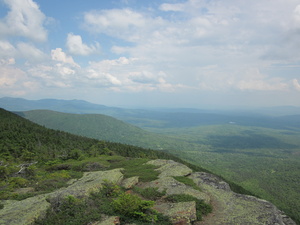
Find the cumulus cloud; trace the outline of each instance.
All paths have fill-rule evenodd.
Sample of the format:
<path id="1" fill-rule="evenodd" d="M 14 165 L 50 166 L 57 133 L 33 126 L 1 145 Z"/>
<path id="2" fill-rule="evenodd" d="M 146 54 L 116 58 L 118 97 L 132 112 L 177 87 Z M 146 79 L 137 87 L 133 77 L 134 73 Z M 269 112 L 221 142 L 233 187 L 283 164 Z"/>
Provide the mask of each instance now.
<path id="1" fill-rule="evenodd" d="M 224 1 L 220 0 L 211 1 L 199 0 L 169 1 L 160 5 L 147 2 L 147 7 L 139 8 L 140 4 L 130 8 L 133 1 L 123 1 L 127 8 L 84 11 L 81 26 L 87 32 L 83 37 L 78 29 L 76 33 L 68 33 L 66 40 L 66 51 L 59 46 L 46 55 L 35 41 L 45 41 L 47 37 L 47 31 L 43 26 L 47 18 L 40 10 L 37 4 L 30 0 L 4 0 L 9 7 L 9 12 L 0 22 L 0 52 L 1 62 L 9 65 L 8 60 L 16 60 L 18 65 L 20 57 L 32 63 L 26 65 L 26 74 L 30 77 L 28 85 L 32 82 L 38 82 L 43 86 L 50 87 L 81 88 L 92 87 L 96 89 L 101 89 L 126 92 L 149 91 L 174 92 L 180 89 L 202 91 L 224 92 L 229 90 L 235 92 L 286 91 L 290 88 L 299 89 L 299 79 L 290 80 L 285 73 L 275 69 L 291 64 L 298 65 L 300 57 L 299 47 L 300 9 L 300 0 L 287 1 L 283 0 L 266 1 L 256 0 L 249 2 L 237 0 Z M 96 42 L 90 42 L 89 37 L 97 38 L 101 46 L 101 60 L 96 59 L 92 54 L 100 53 L 100 45 Z M 85 56 L 86 66 L 75 60 L 84 58 L 73 55 Z M 9 36 L 15 36 L 11 41 L 5 41 Z M 33 64 L 38 61 L 38 65 Z"/>
<path id="2" fill-rule="evenodd" d="M 293 79 L 292 81 L 294 88 L 298 91 L 300 91 L 300 85 L 297 79 Z"/>
<path id="3" fill-rule="evenodd" d="M 296 51 L 300 40 L 295 31 L 295 23 L 298 17 L 298 7 L 295 1 L 287 2 L 283 0 L 277 0 L 270 4 L 266 2 L 257 0 L 251 3 L 236 0 L 220 1 L 187 0 L 180 3 L 164 3 L 158 8 L 166 14 L 160 15 L 152 12 L 143 13 L 128 9 L 124 9 L 86 12 L 84 20 L 86 25 L 95 32 L 107 34 L 114 38 L 120 38 L 127 41 L 133 41 L 135 45 L 120 46 L 114 45 L 111 50 L 117 54 L 128 54 L 141 60 L 146 64 L 151 65 L 157 71 L 163 70 L 172 75 L 167 79 L 173 83 L 177 83 L 194 88 L 213 90 L 225 89 L 248 90 L 280 91 L 288 89 L 289 81 L 279 75 L 274 76 L 269 74 L 259 77 L 254 73 L 247 75 L 248 71 L 255 70 L 259 71 L 278 63 L 279 58 L 282 64 L 299 59 L 300 53 Z M 132 82 L 138 84 L 159 82 L 149 75 L 140 70 L 132 73 L 128 78 Z M 125 15 L 129 18 L 134 18 L 133 14 L 138 16 L 140 23 L 135 23 L 128 19 L 123 21 L 119 24 L 110 18 L 123 18 L 119 15 Z M 212 64 L 218 64 L 217 68 L 207 68 L 203 72 L 202 68 Z M 149 72 L 154 70 L 144 70 Z"/>
<path id="4" fill-rule="evenodd" d="M 16 54 L 16 50 L 15 48 L 10 42 L 3 40 L 1 41 L 0 39 L 0 57 L 11 57 L 15 55 Z"/>
<path id="5" fill-rule="evenodd" d="M 24 37 L 29 38 L 36 41 L 45 41 L 47 38 L 47 32 L 43 25 L 45 21 L 46 17 L 40 10 L 37 4 L 31 0 L 4 0 L 4 3 L 11 9 L 8 13 L 5 18 L 0 21 L 0 35 L 5 36 L 20 36 Z"/>
<path id="6" fill-rule="evenodd" d="M 33 45 L 28 43 L 21 42 L 17 44 L 17 48 L 18 52 L 20 55 L 21 56 L 29 61 L 37 62 L 38 61 L 42 61 L 48 58 L 46 54 L 39 49 L 34 46 Z"/>
<path id="7" fill-rule="evenodd" d="M 134 11 L 130 9 L 113 9 L 111 10 L 91 11 L 84 13 L 84 24 L 85 28 L 91 32 L 96 33 L 102 33 L 134 42 L 141 39 L 141 35 L 145 31 L 153 24 L 148 22 L 144 15 L 138 12 Z"/>
<path id="8" fill-rule="evenodd" d="M 181 86 L 176 84 L 172 84 L 167 81 L 168 76 L 162 71 L 155 71 L 155 69 L 151 67 L 143 65 L 140 60 L 136 58 L 132 58 L 120 57 L 121 58 L 110 60 L 104 60 L 97 62 L 91 62 L 89 68 L 87 69 L 85 82 L 99 86 L 110 88 L 115 91 L 133 91 L 133 92 L 158 90 L 166 92 L 174 91 L 177 88 L 181 88 Z"/>
<path id="9" fill-rule="evenodd" d="M 110 10 L 106 10 L 96 11 L 86 12 L 84 18 L 85 22 L 93 28 L 96 28 L 96 31 L 100 31 L 102 29 L 100 28 L 105 29 L 110 27 L 119 29 L 122 31 L 124 31 L 131 27 L 143 27 L 145 24 L 145 20 L 143 15 L 130 9 L 114 9 Z"/>
<path id="10" fill-rule="evenodd" d="M 76 63 L 74 61 L 72 57 L 67 55 L 65 52 L 63 52 L 61 48 L 57 48 L 53 50 L 51 50 L 51 54 L 52 60 L 53 60 L 64 63 L 68 64 L 78 67 L 80 66 Z"/>
<path id="11" fill-rule="evenodd" d="M 10 59 L 8 60 L 0 60 L 0 95 L 4 95 L 21 96 L 29 93 L 30 92 L 35 90 L 35 86 L 36 86 L 33 81 L 31 86 L 29 90 L 28 88 L 29 78 L 26 73 L 20 69 L 19 69 L 14 66 L 14 59 Z"/>
<path id="12" fill-rule="evenodd" d="M 171 4 L 165 3 L 164 3 L 160 5 L 159 9 L 163 11 L 176 11 L 174 12 L 178 11 L 176 12 L 180 11 L 184 11 L 184 4 L 180 3 Z"/>
<path id="13" fill-rule="evenodd" d="M 97 43 L 94 45 L 92 45 L 88 46 L 88 45 L 83 43 L 80 35 L 75 35 L 71 33 L 69 33 L 67 37 L 67 43 L 66 43 L 68 50 L 71 54 L 80 55 L 86 56 L 92 54 L 99 52 L 99 48 L 100 48 L 99 44 Z"/>
<path id="14" fill-rule="evenodd" d="M 39 64 L 33 65 L 27 70 L 28 76 L 30 76 L 30 79 L 34 81 L 39 83 L 41 86 L 55 88 L 71 88 L 76 86 L 76 83 L 78 83 L 80 88 L 81 79 L 80 81 L 81 67 L 74 61 L 72 57 L 67 55 L 60 47 L 55 49 L 51 50 L 51 57 L 49 60 L 45 60 Z"/>

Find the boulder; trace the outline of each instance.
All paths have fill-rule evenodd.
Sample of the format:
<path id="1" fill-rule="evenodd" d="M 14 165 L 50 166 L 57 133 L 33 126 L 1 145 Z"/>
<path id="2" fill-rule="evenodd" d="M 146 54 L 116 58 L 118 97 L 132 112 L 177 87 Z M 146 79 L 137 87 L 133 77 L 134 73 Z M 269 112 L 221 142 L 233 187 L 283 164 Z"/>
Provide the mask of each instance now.
<path id="1" fill-rule="evenodd" d="M 65 188 L 62 188 L 52 193 L 49 197 L 50 199 L 63 198 L 69 195 L 72 195 L 76 197 L 83 197 L 87 196 L 92 192 L 99 190 L 102 186 L 103 182 L 107 181 L 110 182 L 118 184 L 122 181 L 123 178 L 122 169 L 118 168 L 120 169 L 115 169 L 106 171 L 86 172 L 85 172 L 83 176 L 77 180 L 73 180 L 71 185 Z"/>
<path id="2" fill-rule="evenodd" d="M 197 172 L 197 177 L 200 179 L 197 179 L 198 184 L 197 182 L 196 184 L 200 187 L 202 184 L 206 184 L 208 185 L 216 188 L 217 189 L 221 189 L 229 191 L 231 190 L 229 184 L 224 181 L 220 178 L 212 174 L 204 172 Z"/>
<path id="3" fill-rule="evenodd" d="M 14 201 L 10 200 L 6 201 L 3 201 L 0 203 L 4 204 L 4 208 L 0 210 L 0 224 L 15 225 L 24 225 L 31 224 L 38 218 L 44 216 L 47 210 L 50 206 L 50 203 L 47 202 L 46 199 L 48 195 L 47 194 L 45 195 L 41 195 L 25 199 L 26 200 L 18 201 Z"/>
<path id="4" fill-rule="evenodd" d="M 211 196 L 212 202 L 214 207 L 212 215 L 208 216 L 201 224 L 210 225 L 230 225 L 234 224 L 269 225 L 297 225 L 294 221 L 289 218 L 281 211 L 268 201 L 251 196 L 239 194 L 231 191 L 228 184 L 212 174 L 208 174 L 200 172 L 194 172 L 189 177 L 202 188 L 204 192 Z"/>
<path id="5" fill-rule="evenodd" d="M 144 188 L 150 187 L 159 189 L 157 190 L 161 192 L 166 191 L 166 195 L 181 194 L 186 194 L 195 197 L 200 200 L 204 200 L 207 203 L 211 202 L 210 201 L 210 197 L 206 194 L 205 193 L 195 189 L 180 182 L 176 180 L 172 177 L 163 177 L 165 178 L 160 178 L 156 180 L 144 184 Z"/>
<path id="6" fill-rule="evenodd" d="M 163 203 L 155 205 L 154 208 L 156 210 L 164 215 L 169 217 L 172 223 L 173 224 L 188 225 L 192 223 L 190 222 L 196 221 L 197 217 L 196 216 L 196 205 L 194 201 L 189 202 L 169 203 Z"/>
<path id="7" fill-rule="evenodd" d="M 121 186 L 125 188 L 125 189 L 129 189 L 131 188 L 139 182 L 139 178 L 138 176 L 134 176 L 134 177 L 127 178 L 122 181 Z"/>
<path id="8" fill-rule="evenodd" d="M 94 191 L 96 191 L 101 188 L 104 181 L 108 181 L 114 183 L 120 183 L 124 175 L 121 173 L 122 169 L 115 169 L 113 170 L 106 171 L 88 172 L 84 173 L 83 177 L 77 180 L 72 180 L 72 184 L 66 188 L 62 188 L 58 190 L 48 194 L 40 195 L 36 196 L 20 201 L 0 201 L 4 206 L 4 208 L 0 210 L 0 224 L 19 225 L 25 225 L 32 224 L 34 221 L 36 219 L 44 216 L 47 210 L 50 206 L 50 203 L 47 201 L 54 202 L 59 201 L 63 198 L 69 195 L 72 195 L 76 197 L 83 197 Z"/>
<path id="9" fill-rule="evenodd" d="M 160 173 L 159 177 L 162 178 L 162 177 L 179 176 L 186 176 L 192 173 L 192 170 L 188 167 L 180 163 L 178 163 L 172 160 L 155 159 L 157 160 L 152 160 L 147 162 L 147 164 L 149 164 L 154 165 L 159 167 L 159 168 L 155 170 L 160 172 Z"/>

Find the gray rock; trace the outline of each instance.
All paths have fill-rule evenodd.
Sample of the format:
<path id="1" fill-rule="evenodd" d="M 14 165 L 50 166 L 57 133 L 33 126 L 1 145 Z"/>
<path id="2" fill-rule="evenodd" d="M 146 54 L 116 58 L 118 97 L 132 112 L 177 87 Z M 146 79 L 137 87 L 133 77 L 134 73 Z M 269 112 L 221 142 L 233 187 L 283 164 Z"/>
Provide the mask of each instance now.
<path id="1" fill-rule="evenodd" d="M 196 184 L 200 187 L 202 184 L 206 184 L 214 187 L 218 189 L 221 189 L 229 191 L 231 190 L 229 184 L 223 181 L 223 180 L 216 176 L 215 175 L 204 172 L 197 172 L 197 177 L 200 179 L 197 179 L 198 184 L 197 182 Z"/>
<path id="2" fill-rule="evenodd" d="M 172 224 L 176 224 L 187 225 L 191 224 L 191 222 L 196 221 L 197 217 L 196 216 L 196 205 L 194 201 L 190 202 L 186 202 L 172 203 L 164 203 L 158 204 L 154 206 L 154 209 L 166 216 L 170 217 Z"/>
<path id="3" fill-rule="evenodd" d="M 206 194 L 205 193 L 195 189 L 180 182 L 176 180 L 172 177 L 163 177 L 165 178 L 160 178 L 151 182 L 145 184 L 144 186 L 145 188 L 149 187 L 158 188 L 158 192 L 159 190 L 161 192 L 166 191 L 166 195 L 181 194 L 186 194 L 195 197 L 200 200 L 204 200 L 207 203 L 211 202 L 210 201 L 210 197 Z"/>
<path id="4" fill-rule="evenodd" d="M 114 170 L 103 171 L 89 172 L 85 172 L 83 176 L 79 179 L 75 181 L 73 180 L 71 185 L 65 188 L 62 188 L 50 194 L 49 198 L 52 199 L 59 198 L 63 198 L 69 195 L 72 195 L 76 197 L 83 197 L 88 196 L 91 192 L 99 190 L 102 186 L 103 182 L 106 181 L 118 184 L 122 181 L 124 175 L 120 172 L 124 169 L 112 169 Z"/>
<path id="5" fill-rule="evenodd" d="M 231 191 L 228 184 L 227 184 L 219 178 L 213 175 L 199 172 L 197 172 L 190 175 L 189 177 L 193 179 L 195 183 L 199 185 L 207 194 L 211 196 L 212 202 L 214 206 L 213 210 L 213 214 L 204 219 L 203 224 L 210 225 L 227 225 L 238 224 L 261 225 L 295 225 L 297 224 L 285 215 L 278 209 L 274 205 L 267 201 L 251 196 L 238 194 Z"/>
<path id="6" fill-rule="evenodd" d="M 46 211 L 50 207 L 50 203 L 47 202 L 46 199 L 48 195 L 41 195 L 33 197 L 20 201 L 3 201 L 2 203 L 4 204 L 4 208 L 0 210 L 0 224 L 3 225 L 24 225 L 31 224 L 38 218 L 45 215 Z"/>
<path id="7" fill-rule="evenodd" d="M 32 224 L 34 221 L 36 219 L 44 216 L 47 210 L 50 206 L 50 203 L 46 200 L 50 200 L 50 202 L 59 201 L 66 196 L 71 195 L 78 197 L 82 197 L 86 196 L 93 191 L 97 191 L 98 189 L 102 187 L 103 182 L 106 180 L 113 183 L 120 183 L 124 175 L 121 173 L 122 169 L 113 169 L 115 170 L 104 171 L 90 172 L 84 173 L 83 177 L 77 180 L 73 180 L 72 184 L 66 188 L 62 188 L 54 192 L 47 194 L 33 197 L 20 201 L 4 201 L 0 202 L 4 205 L 4 208 L 0 210 L 0 224 L 7 225 L 25 225 Z"/>
<path id="8" fill-rule="evenodd" d="M 159 166 L 159 168 L 155 170 L 160 172 L 160 173 L 159 177 L 162 178 L 162 177 L 181 176 L 186 176 L 192 173 L 192 170 L 188 167 L 180 163 L 178 163 L 172 160 L 171 160 L 155 159 L 157 160 L 152 160 L 146 163 L 152 165 Z"/>
<path id="9" fill-rule="evenodd" d="M 127 178 L 122 181 L 121 186 L 127 189 L 130 189 L 131 188 L 139 182 L 139 178 L 138 176 L 134 176 L 134 177 Z"/>

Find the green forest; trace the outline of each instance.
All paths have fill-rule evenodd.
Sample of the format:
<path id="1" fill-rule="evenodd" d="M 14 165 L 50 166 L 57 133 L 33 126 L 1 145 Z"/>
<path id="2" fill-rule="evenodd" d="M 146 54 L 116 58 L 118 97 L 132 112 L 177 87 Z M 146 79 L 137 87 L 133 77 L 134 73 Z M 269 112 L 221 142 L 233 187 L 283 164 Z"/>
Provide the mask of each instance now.
<path id="1" fill-rule="evenodd" d="M 189 164 L 172 155 L 162 152 L 128 145 L 97 140 L 43 127 L 0 108 L 0 127 L 1 131 L 0 140 L 1 146 L 0 163 L 0 211 L 4 206 L 1 200 L 21 200 L 38 195 L 48 193 L 68 185 L 69 179 L 78 179 L 84 174 L 82 172 L 104 170 L 118 168 L 123 168 L 124 177 L 139 176 L 140 181 L 149 181 L 157 179 L 158 173 L 153 165 L 144 165 L 151 159 L 171 159 L 185 164 L 193 168 L 197 171 L 201 171 L 201 168 Z M 80 199 L 73 196 L 69 196 L 58 203 L 51 201 L 51 206 L 44 218 L 36 220 L 33 224 L 87 224 L 91 221 L 101 219 L 101 214 L 118 215 L 123 223 L 129 222 L 137 224 L 152 224 L 156 222 L 160 224 L 171 224 L 168 218 L 151 209 L 154 203 L 153 199 L 162 197 L 165 193 L 161 193 L 154 189 L 141 190 L 137 189 L 133 190 L 144 198 L 142 199 L 136 195 L 127 194 L 121 187 L 111 183 L 105 183 L 103 189 L 93 193 L 87 198 Z M 211 212 L 211 206 L 199 200 L 192 199 L 196 201 L 197 207 L 197 216 L 200 221 L 201 216 Z M 177 196 L 183 197 L 182 201 L 191 201 L 191 196 Z M 236 190 L 244 191 L 237 186 L 232 185 Z M 178 201 L 171 198 L 169 201 Z"/>
<path id="2" fill-rule="evenodd" d="M 292 127 L 286 127 L 282 121 L 274 128 L 272 124 L 261 126 L 246 126 L 233 123 L 190 126 L 166 127 L 166 123 L 162 120 L 148 120 L 148 126 L 141 129 L 113 118 L 101 115 L 84 115 L 60 113 L 49 111 L 34 110 L 18 114 L 48 127 L 67 131 L 72 133 L 95 138 L 99 140 L 116 141 L 120 143 L 128 143 L 139 146 L 162 150 L 203 168 L 237 184 L 256 196 L 269 200 L 298 221 L 300 220 L 299 214 L 300 204 L 296 199 L 300 199 L 299 183 L 300 179 L 300 156 L 299 152 L 300 146 L 300 130 L 296 122 Z M 173 117 L 179 119 L 176 113 Z"/>
<path id="3" fill-rule="evenodd" d="M 300 172 L 299 136 L 300 132 L 296 129 L 278 129 L 249 126 L 242 126 L 234 124 L 200 126 L 176 128 L 150 128 L 146 131 L 110 117 L 99 115 L 76 115 L 59 113 L 47 111 L 32 111 L 44 126 L 38 125 L 15 114 L 2 109 L 0 111 L 1 125 L 0 143 L 1 151 L 0 160 L 1 180 L 0 199 L 22 199 L 28 197 L 28 194 L 14 193 L 15 189 L 36 183 L 37 179 L 41 179 L 35 194 L 43 193 L 66 185 L 66 177 L 71 178 L 77 177 L 90 166 L 91 162 L 101 155 L 151 159 L 160 158 L 173 159 L 188 165 L 196 170 L 209 171 L 220 176 L 231 184 L 233 190 L 240 193 L 251 194 L 271 201 L 299 223 L 299 210 L 300 206 L 298 200 L 300 196 L 299 188 Z M 113 136 L 117 136 L 121 133 L 144 146 L 151 142 L 155 143 L 156 149 L 165 150 L 160 151 L 124 144 L 108 141 Z M 27 177 L 13 176 L 23 169 L 19 166 L 29 162 L 36 162 L 20 173 L 27 173 Z M 60 118 L 58 130 L 46 129 L 51 121 L 53 129 L 57 125 L 53 121 L 61 116 L 65 118 L 63 126 Z M 106 135 L 106 140 L 101 139 L 102 136 L 89 138 L 84 136 L 94 133 Z M 81 125 L 80 133 L 69 125 L 77 123 Z M 75 135 L 61 130 L 64 126 L 69 128 Z M 91 123 L 96 124 L 91 132 L 88 128 Z M 106 166 L 112 164 L 104 160 L 101 166 Z M 29 115 L 30 112 L 19 113 L 24 116 Z M 68 172 L 62 172 L 66 167 Z M 49 119 L 49 114 L 54 117 Z M 128 133 L 125 132 L 128 126 Z M 52 175 L 48 175 L 50 170 Z"/>

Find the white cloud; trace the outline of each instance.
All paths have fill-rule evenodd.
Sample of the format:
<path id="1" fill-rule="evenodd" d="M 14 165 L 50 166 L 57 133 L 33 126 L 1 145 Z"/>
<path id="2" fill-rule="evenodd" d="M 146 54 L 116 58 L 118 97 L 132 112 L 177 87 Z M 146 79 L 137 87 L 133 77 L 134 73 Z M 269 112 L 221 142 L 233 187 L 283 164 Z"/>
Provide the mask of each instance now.
<path id="1" fill-rule="evenodd" d="M 297 25 L 300 26 L 300 4 L 295 7 L 293 17 Z"/>
<path id="2" fill-rule="evenodd" d="M 0 66 L 12 65 L 15 64 L 15 59 L 13 58 L 10 58 L 6 59 L 1 59 L 0 62 Z"/>
<path id="3" fill-rule="evenodd" d="M 25 72 L 13 66 L 14 62 L 14 59 L 11 59 L 5 62 L 4 61 L 4 60 L 0 61 L 0 95 L 8 96 L 6 95 L 15 96 L 22 96 L 35 91 L 35 89 L 36 85 L 32 82 L 28 81 L 30 79 L 29 78 Z M 29 82 L 33 85 L 28 88 L 28 87 Z"/>
<path id="4" fill-rule="evenodd" d="M 297 79 L 293 79 L 292 81 L 293 85 L 294 88 L 298 91 L 300 91 L 300 85 Z"/>
<path id="5" fill-rule="evenodd" d="M 35 82 L 45 87 L 63 87 L 67 89 L 87 89 L 91 87 L 97 90 L 105 90 L 123 92 L 141 92 L 145 91 L 160 92 L 176 92 L 180 90 L 200 93 L 204 92 L 219 93 L 228 91 L 232 93 L 277 92 L 288 92 L 289 88 L 299 89 L 299 79 L 292 80 L 291 77 L 296 77 L 296 69 L 293 69 L 293 75 L 286 74 L 283 66 L 292 64 L 299 67 L 300 52 L 298 51 L 300 44 L 300 0 L 276 0 L 268 1 L 254 0 L 250 3 L 246 1 L 234 0 L 216 0 L 212 1 L 200 0 L 166 1 L 161 6 L 146 1 L 129 9 L 135 1 L 123 1 L 127 8 L 96 10 L 87 11 L 82 13 L 83 17 L 83 28 L 87 31 L 84 35 L 70 25 L 67 32 L 66 45 L 66 51 L 56 44 L 50 55 L 46 55 L 42 49 L 52 45 L 54 40 L 41 47 L 34 42 L 47 40 L 47 32 L 43 26 L 47 19 L 33 0 L 4 0 L 10 10 L 6 17 L 0 21 L 0 61 L 7 66 L 10 59 L 16 61 L 16 65 L 20 65 L 24 61 L 28 62 L 23 69 L 29 78 L 27 85 Z M 90 63 L 86 66 L 80 63 L 79 58 Z M 98 60 L 93 54 L 101 53 Z M 91 42 L 91 38 L 98 38 L 97 42 Z M 7 37 L 14 37 L 8 41 Z M 102 48 L 100 53 L 100 43 Z M 74 57 L 78 55 L 83 57 Z"/>
<path id="6" fill-rule="evenodd" d="M 94 11 L 86 12 L 84 16 L 84 25 L 86 29 L 93 33 L 102 33 L 134 42 L 141 39 L 141 30 L 145 30 L 149 29 L 149 26 L 152 26 L 141 13 L 134 11 L 130 9 L 111 9 L 113 10 L 108 10 Z"/>
<path id="7" fill-rule="evenodd" d="M 36 3 L 31 0 L 4 0 L 4 3 L 11 9 L 8 13 L 5 18 L 0 21 L 0 35 L 9 36 L 20 36 L 24 37 L 29 38 L 36 41 L 45 41 L 47 38 L 47 32 L 43 25 L 46 18 L 44 14 L 40 11 L 39 7 Z"/>
<path id="8" fill-rule="evenodd" d="M 159 9 L 163 11 L 175 11 L 179 12 L 180 11 L 184 11 L 184 4 L 178 3 L 172 4 L 164 3 L 160 5 Z"/>
<path id="9" fill-rule="evenodd" d="M 85 73 L 86 74 L 86 78 L 84 82 L 93 86 L 104 87 L 108 88 L 111 90 L 121 92 L 138 92 L 159 90 L 164 92 L 168 92 L 173 91 L 177 88 L 181 88 L 181 86 L 176 84 L 172 84 L 167 81 L 168 76 L 162 71 L 155 71 L 155 69 L 148 66 L 142 65 L 138 58 L 131 58 L 121 57 L 113 60 L 104 60 L 97 62 L 91 62 L 89 67 Z"/>
<path id="10" fill-rule="evenodd" d="M 0 57 L 11 57 L 15 55 L 16 54 L 16 50 L 14 46 L 9 42 L 4 40 L 2 42 L 0 39 Z"/>
<path id="11" fill-rule="evenodd" d="M 48 58 L 46 54 L 31 44 L 26 43 L 22 42 L 21 42 L 17 44 L 18 55 L 19 54 L 24 58 L 29 61 L 38 62 L 38 61 L 42 61 Z"/>
<path id="12" fill-rule="evenodd" d="M 92 54 L 99 52 L 99 49 L 100 47 L 98 43 L 94 44 L 96 45 L 91 45 L 89 46 L 83 43 L 80 35 L 75 35 L 71 33 L 69 33 L 67 37 L 67 43 L 66 43 L 68 50 L 71 54 L 80 55 L 86 56 Z"/>
<path id="13" fill-rule="evenodd" d="M 62 63 L 57 63 L 55 64 L 43 65 L 41 64 L 31 68 L 28 71 L 29 76 L 30 74 L 31 79 L 41 84 L 41 86 L 48 87 L 59 87 L 57 88 L 66 87 L 74 87 L 75 84 L 78 78 L 76 77 L 76 73 L 79 73 L 76 69 L 68 67 L 68 64 L 66 65 Z"/>
<path id="14" fill-rule="evenodd" d="M 125 14 L 123 10 L 107 10 L 101 13 L 93 11 L 85 14 L 95 16 L 93 20 L 85 20 L 86 25 L 91 27 L 92 21 L 94 21 L 93 25 L 94 31 L 125 40 L 133 41 L 136 45 L 114 45 L 110 50 L 117 54 L 128 54 L 132 57 L 139 58 L 142 64 L 148 65 L 147 69 L 135 71 L 127 78 L 137 85 L 158 81 L 142 71 L 150 72 L 162 70 L 171 75 L 168 79 L 169 83 L 179 84 L 193 88 L 215 90 L 244 90 L 285 91 L 289 85 L 289 81 L 281 75 L 266 74 L 260 77 L 253 73 L 247 74 L 249 70 L 256 70 L 261 71 L 266 68 L 270 68 L 281 58 L 281 62 L 285 63 L 292 59 L 296 61 L 300 57 L 300 53 L 296 52 L 300 42 L 294 33 L 292 44 L 286 38 L 294 28 L 291 23 L 298 15 L 297 0 L 289 2 L 282 0 L 276 0 L 270 4 L 264 1 L 254 1 L 250 3 L 236 0 L 220 1 L 189 0 L 181 3 L 169 4 L 163 4 L 158 8 L 165 12 L 164 16 L 158 15 L 152 11 L 146 13 L 130 11 L 134 14 L 138 14 L 141 21 L 149 26 L 139 26 L 139 24 L 132 24 L 133 29 L 117 29 L 118 25 L 109 19 L 114 15 L 117 19 L 119 14 Z M 204 71 L 200 69 L 210 64 L 216 64 L 218 68 L 209 68 Z M 127 22 L 123 27 L 130 27 Z M 96 18 L 102 18 L 98 22 Z"/>
<path id="15" fill-rule="evenodd" d="M 63 52 L 61 48 L 57 48 L 53 50 L 51 50 L 51 54 L 52 60 L 59 61 L 57 62 L 61 62 L 72 65 L 76 67 L 80 67 L 79 66 L 78 64 L 74 62 L 73 58 L 70 56 L 66 56 L 68 55 L 64 52 Z"/>
<path id="16" fill-rule="evenodd" d="M 84 19 L 87 24 L 87 25 L 91 25 L 92 27 L 96 28 L 96 31 L 101 31 L 101 29 L 105 29 L 111 27 L 121 29 L 119 30 L 124 31 L 127 29 L 131 27 L 142 27 L 147 24 L 145 24 L 145 20 L 143 15 L 130 9 L 114 9 L 110 10 L 94 11 L 86 13 L 85 14 Z"/>

